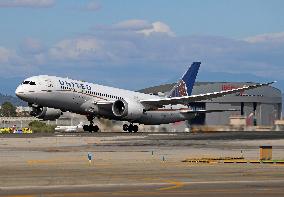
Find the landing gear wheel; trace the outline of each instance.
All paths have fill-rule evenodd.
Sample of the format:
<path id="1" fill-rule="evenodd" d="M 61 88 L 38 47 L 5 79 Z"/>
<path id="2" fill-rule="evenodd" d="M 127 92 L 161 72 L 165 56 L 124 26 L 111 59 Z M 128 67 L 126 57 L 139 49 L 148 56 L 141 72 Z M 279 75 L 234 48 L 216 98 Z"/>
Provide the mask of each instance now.
<path id="1" fill-rule="evenodd" d="M 99 130 L 99 128 L 96 124 L 94 127 L 93 125 L 93 130 L 94 132 L 98 132 Z"/>
<path id="2" fill-rule="evenodd" d="M 133 125 L 132 129 L 134 133 L 135 132 L 138 132 L 138 126 L 137 125 Z"/>
<path id="3" fill-rule="evenodd" d="M 124 124 L 123 127 L 123 131 L 127 131 L 131 133 L 132 132 L 138 132 L 138 126 L 137 125 L 129 124 L 130 125 Z"/>
<path id="4" fill-rule="evenodd" d="M 131 123 L 128 127 L 128 132 L 130 132 L 130 134 L 133 130 L 133 125 Z"/>
<path id="5" fill-rule="evenodd" d="M 94 132 L 98 132 L 99 131 L 99 127 L 96 125 L 87 125 L 88 130 L 86 130 L 90 132 L 90 133 Z"/>
<path id="6" fill-rule="evenodd" d="M 89 130 L 89 125 L 84 125 L 83 128 L 84 131 L 89 131 L 90 129 Z"/>
<path id="7" fill-rule="evenodd" d="M 129 125 L 125 124 L 123 126 L 123 131 L 128 131 L 128 126 Z"/>
<path id="8" fill-rule="evenodd" d="M 83 128 L 84 131 L 87 131 L 91 133 L 94 132 L 98 132 L 99 131 L 99 127 L 97 125 L 93 125 L 94 123 L 93 118 L 94 120 L 94 116 L 87 116 L 88 121 L 90 121 L 90 125 L 84 125 Z"/>

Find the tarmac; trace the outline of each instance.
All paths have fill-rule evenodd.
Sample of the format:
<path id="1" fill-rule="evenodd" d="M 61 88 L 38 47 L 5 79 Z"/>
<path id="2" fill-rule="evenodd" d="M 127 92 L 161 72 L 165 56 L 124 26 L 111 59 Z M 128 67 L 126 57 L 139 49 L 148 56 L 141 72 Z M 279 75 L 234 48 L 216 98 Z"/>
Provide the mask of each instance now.
<path id="1" fill-rule="evenodd" d="M 228 164 L 216 163 L 189 163 L 181 161 L 190 158 L 215 157 L 242 157 L 246 159 L 255 160 L 259 159 L 259 145 L 273 145 L 273 159 L 284 160 L 284 132 L 227 132 L 225 133 L 205 133 L 201 134 L 181 133 L 106 133 L 85 134 L 83 133 L 71 134 L 43 135 L 25 135 L 21 134 L 13 135 L 1 135 L 0 142 L 0 196 L 23 196 L 27 197 L 36 196 L 173 196 L 272 196 L 284 196 L 284 164 L 255 164 L 243 163 L 239 164 L 233 163 Z M 88 154 L 92 157 L 92 161 L 88 161 Z"/>

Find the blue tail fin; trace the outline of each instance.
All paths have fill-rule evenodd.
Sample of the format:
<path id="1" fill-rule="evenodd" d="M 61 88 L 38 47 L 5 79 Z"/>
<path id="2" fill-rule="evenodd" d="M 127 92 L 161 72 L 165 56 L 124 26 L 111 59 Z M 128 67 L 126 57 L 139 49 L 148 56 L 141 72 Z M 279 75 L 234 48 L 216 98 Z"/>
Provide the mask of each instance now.
<path id="1" fill-rule="evenodd" d="M 198 71 L 200 67 L 201 62 L 193 62 L 192 64 L 187 71 L 183 76 L 181 80 L 177 83 L 171 91 L 169 95 L 169 97 L 175 97 L 190 96 L 192 92 L 193 87 L 195 82 Z"/>

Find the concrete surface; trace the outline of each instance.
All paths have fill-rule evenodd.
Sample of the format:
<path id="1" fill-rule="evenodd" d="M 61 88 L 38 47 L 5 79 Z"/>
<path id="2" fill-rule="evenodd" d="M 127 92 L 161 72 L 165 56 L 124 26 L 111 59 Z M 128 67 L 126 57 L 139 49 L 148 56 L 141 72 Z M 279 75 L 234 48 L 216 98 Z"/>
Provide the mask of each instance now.
<path id="1" fill-rule="evenodd" d="M 284 196 L 284 165 L 277 164 L 193 164 L 180 162 L 186 158 L 207 157 L 243 156 L 247 159 L 259 159 L 259 145 L 273 145 L 273 159 L 284 159 L 284 132 L 271 133 L 262 132 L 260 133 L 217 133 L 213 134 L 165 133 L 139 133 L 135 134 L 123 133 L 108 133 L 65 135 L 56 136 L 22 135 L 11 135 L 0 138 L 0 196 L 120 196 L 233 196 Z M 87 157 L 88 152 L 94 155 L 94 161 L 89 163 Z"/>

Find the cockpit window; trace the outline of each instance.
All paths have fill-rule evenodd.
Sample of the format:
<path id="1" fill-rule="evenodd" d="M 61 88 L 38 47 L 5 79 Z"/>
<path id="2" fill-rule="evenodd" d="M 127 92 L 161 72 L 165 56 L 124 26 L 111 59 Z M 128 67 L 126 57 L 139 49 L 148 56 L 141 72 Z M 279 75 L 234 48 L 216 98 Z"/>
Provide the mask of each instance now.
<path id="1" fill-rule="evenodd" d="M 25 81 L 21 84 L 24 84 L 35 85 L 37 84 L 33 81 Z"/>

